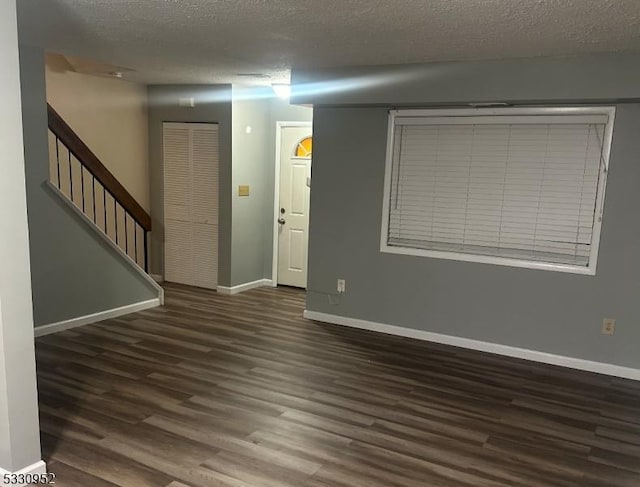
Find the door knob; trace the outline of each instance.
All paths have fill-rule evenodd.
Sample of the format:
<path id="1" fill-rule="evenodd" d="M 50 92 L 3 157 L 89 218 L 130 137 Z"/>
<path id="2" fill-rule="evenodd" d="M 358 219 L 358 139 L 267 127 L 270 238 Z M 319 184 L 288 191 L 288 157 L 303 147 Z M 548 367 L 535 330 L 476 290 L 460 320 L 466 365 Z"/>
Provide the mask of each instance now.
<path id="1" fill-rule="evenodd" d="M 278 218 L 277 222 L 280 224 L 284 225 L 286 222 L 287 221 L 283 218 L 282 217 Z"/>

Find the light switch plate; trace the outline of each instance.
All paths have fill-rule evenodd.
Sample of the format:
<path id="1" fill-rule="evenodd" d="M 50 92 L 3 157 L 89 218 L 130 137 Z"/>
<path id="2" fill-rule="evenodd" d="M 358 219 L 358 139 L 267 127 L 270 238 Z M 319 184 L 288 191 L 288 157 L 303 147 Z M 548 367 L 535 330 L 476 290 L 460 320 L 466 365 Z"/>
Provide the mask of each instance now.
<path id="1" fill-rule="evenodd" d="M 615 331 L 616 320 L 611 318 L 605 318 L 604 320 L 603 318 L 602 330 L 602 334 L 607 335 L 614 335 Z"/>
<path id="2" fill-rule="evenodd" d="M 238 196 L 249 196 L 250 192 L 250 186 L 248 185 L 239 185 L 238 188 Z"/>

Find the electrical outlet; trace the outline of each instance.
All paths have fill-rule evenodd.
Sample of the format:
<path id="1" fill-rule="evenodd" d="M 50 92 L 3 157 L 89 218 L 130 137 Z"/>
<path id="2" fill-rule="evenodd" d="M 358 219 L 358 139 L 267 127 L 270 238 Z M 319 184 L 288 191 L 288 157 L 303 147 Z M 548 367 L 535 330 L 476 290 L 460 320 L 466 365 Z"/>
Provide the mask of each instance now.
<path id="1" fill-rule="evenodd" d="M 337 292 L 341 294 L 346 292 L 346 281 L 343 279 L 338 279 L 337 282 Z"/>
<path id="2" fill-rule="evenodd" d="M 616 320 L 614 319 L 608 318 L 603 319 L 603 320 L 601 333 L 605 335 L 614 335 L 615 329 Z"/>

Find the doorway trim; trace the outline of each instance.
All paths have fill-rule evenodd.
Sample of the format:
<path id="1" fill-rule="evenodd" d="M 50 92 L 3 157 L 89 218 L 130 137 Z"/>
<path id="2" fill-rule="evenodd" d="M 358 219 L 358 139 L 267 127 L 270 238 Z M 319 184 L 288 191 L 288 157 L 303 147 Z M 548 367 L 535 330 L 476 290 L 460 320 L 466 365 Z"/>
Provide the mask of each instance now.
<path id="1" fill-rule="evenodd" d="M 313 127 L 312 122 L 298 121 L 276 121 L 276 128 L 275 157 L 274 187 L 273 220 L 273 230 L 272 279 L 272 286 L 277 288 L 278 278 L 278 252 L 279 242 L 278 240 L 279 230 L 277 221 L 279 217 L 280 178 L 280 170 L 281 166 L 280 162 L 281 154 L 281 139 L 282 129 L 286 127 Z"/>

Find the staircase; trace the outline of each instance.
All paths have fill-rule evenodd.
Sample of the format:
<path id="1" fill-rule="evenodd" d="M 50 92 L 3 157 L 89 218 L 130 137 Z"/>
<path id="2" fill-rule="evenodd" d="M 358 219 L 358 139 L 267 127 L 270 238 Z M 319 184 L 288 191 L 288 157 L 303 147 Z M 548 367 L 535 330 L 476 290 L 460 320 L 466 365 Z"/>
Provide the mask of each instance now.
<path id="1" fill-rule="evenodd" d="M 139 267 L 148 273 L 148 234 L 151 230 L 151 220 L 150 216 L 112 174 L 52 107 L 48 105 L 49 150 L 50 164 L 50 178 L 49 183 L 65 197 L 110 240 Z"/>

